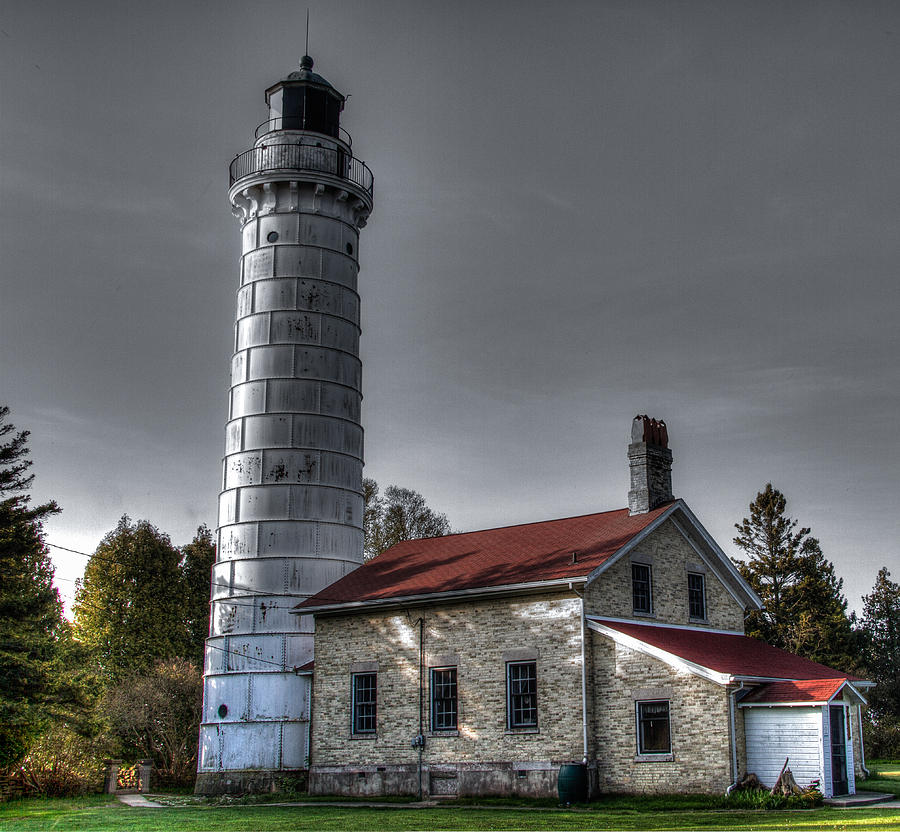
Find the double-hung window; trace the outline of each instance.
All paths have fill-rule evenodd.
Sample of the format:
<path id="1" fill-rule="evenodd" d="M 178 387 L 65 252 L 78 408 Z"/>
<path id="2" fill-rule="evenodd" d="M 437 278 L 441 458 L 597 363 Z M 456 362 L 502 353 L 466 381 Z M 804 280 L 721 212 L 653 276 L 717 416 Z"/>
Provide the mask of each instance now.
<path id="1" fill-rule="evenodd" d="M 705 593 L 705 579 L 703 574 L 699 573 L 688 573 L 688 586 L 689 616 L 691 619 L 706 620 Z"/>
<path id="2" fill-rule="evenodd" d="M 452 667 L 448 668 L 431 668 L 431 728 L 433 732 L 446 731 L 453 731 L 457 729 L 458 715 L 457 668 Z"/>
<path id="3" fill-rule="evenodd" d="M 637 749 L 639 755 L 667 754 L 671 753 L 669 706 L 669 700 L 657 700 L 653 701 L 642 701 L 636 702 L 637 740 Z"/>
<path id="4" fill-rule="evenodd" d="M 357 673 L 352 675 L 352 734 L 374 734 L 376 730 L 377 692 L 377 673 Z"/>
<path id="5" fill-rule="evenodd" d="M 536 661 L 528 662 L 508 662 L 507 667 L 507 721 L 509 729 L 532 728 L 537 728 L 537 700 Z"/>
<path id="6" fill-rule="evenodd" d="M 633 612 L 648 615 L 652 614 L 652 577 L 650 564 L 632 563 L 632 580 Z"/>

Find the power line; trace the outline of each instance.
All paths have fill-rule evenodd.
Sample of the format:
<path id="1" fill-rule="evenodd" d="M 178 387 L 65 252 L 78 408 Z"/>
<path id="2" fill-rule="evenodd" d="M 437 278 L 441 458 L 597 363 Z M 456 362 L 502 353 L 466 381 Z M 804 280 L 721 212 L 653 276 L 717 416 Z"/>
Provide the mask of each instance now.
<path id="1" fill-rule="evenodd" d="M 91 555 L 86 553 L 56 544 L 45 541 L 48 546 L 72 553 L 90 559 L 94 559 L 101 563 L 123 566 L 130 566 L 131 564 L 118 560 L 106 558 L 101 555 L 95 554 Z M 256 607 L 257 603 L 248 603 L 237 601 L 233 601 L 222 599 L 210 599 L 210 603 L 226 603 L 236 606 L 241 606 Z M 211 587 L 217 587 L 233 591 L 235 589 L 229 584 L 224 584 L 220 582 L 211 582 Z M 294 609 L 294 606 L 285 606 L 274 604 L 266 605 L 266 610 L 275 609 Z M 73 579 L 57 578 L 54 575 L 54 579 L 70 582 L 75 582 L 79 579 Z"/>

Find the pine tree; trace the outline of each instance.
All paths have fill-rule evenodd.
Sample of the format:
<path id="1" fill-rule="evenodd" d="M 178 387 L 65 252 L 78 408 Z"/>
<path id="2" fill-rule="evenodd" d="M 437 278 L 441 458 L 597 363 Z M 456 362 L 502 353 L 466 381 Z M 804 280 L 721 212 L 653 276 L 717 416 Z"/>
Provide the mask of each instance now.
<path id="1" fill-rule="evenodd" d="M 166 535 L 145 520 L 134 522 L 124 515 L 115 529 L 104 537 L 86 567 L 84 577 L 77 585 L 74 611 L 77 636 L 93 651 L 102 677 L 108 682 L 115 682 L 127 672 L 150 669 L 156 660 L 183 657 L 190 652 L 188 628 L 185 621 L 181 565 L 182 555 Z"/>
<path id="2" fill-rule="evenodd" d="M 735 560 L 737 567 L 764 603 L 763 609 L 749 614 L 746 627 L 748 634 L 781 648 L 844 671 L 850 671 L 857 666 L 856 641 L 846 612 L 847 603 L 842 593 L 842 580 L 836 576 L 832 563 L 824 557 L 818 540 L 810 535 L 810 528 L 798 528 L 798 522 L 786 515 L 786 497 L 769 483 L 749 506 L 750 516 L 735 526 L 739 534 L 733 540 L 749 557 L 748 561 Z"/>
<path id="3" fill-rule="evenodd" d="M 32 508 L 27 491 L 33 481 L 27 443 L 29 431 L 18 432 L 7 420 L 9 407 L 0 407 L 0 769 L 7 769 L 21 760 L 47 723 L 60 699 L 60 686 L 54 671 L 60 637 L 64 627 L 61 601 L 52 583 L 54 571 L 43 536 L 42 521 L 60 510 L 53 501 Z"/>
<path id="4" fill-rule="evenodd" d="M 863 615 L 860 623 L 864 642 L 863 652 L 867 678 L 876 683 L 876 687 L 867 692 L 869 703 L 867 714 L 873 729 L 871 739 L 871 753 L 876 756 L 891 757 L 900 756 L 900 583 L 890 581 L 890 572 L 884 567 L 878 572 L 872 593 L 863 597 Z"/>

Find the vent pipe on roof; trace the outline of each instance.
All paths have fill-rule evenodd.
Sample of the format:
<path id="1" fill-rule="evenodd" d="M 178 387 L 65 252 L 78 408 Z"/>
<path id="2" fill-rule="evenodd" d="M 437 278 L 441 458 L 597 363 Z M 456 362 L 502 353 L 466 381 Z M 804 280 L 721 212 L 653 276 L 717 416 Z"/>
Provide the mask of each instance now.
<path id="1" fill-rule="evenodd" d="M 666 422 L 639 414 L 633 419 L 628 455 L 630 471 L 629 511 L 631 515 L 646 513 L 663 504 L 673 500 L 671 470 L 673 457 L 668 447 L 668 438 Z"/>

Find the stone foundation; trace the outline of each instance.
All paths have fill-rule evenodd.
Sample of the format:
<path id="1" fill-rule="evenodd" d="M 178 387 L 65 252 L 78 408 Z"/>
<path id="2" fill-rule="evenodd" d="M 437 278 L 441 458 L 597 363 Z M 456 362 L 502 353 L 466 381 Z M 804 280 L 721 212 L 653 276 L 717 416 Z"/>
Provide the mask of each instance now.
<path id="1" fill-rule="evenodd" d="M 284 791 L 299 792 L 306 791 L 308 780 L 308 771 L 304 769 L 287 771 L 239 770 L 216 772 L 198 772 L 194 792 L 198 795 L 244 794 L 275 793 Z"/>
<path id="2" fill-rule="evenodd" d="M 557 785 L 560 763 L 534 763 L 520 764 L 509 762 L 475 763 L 460 762 L 423 765 L 422 776 L 422 797 L 510 797 L 557 798 Z M 309 775 L 309 794 L 371 797 L 390 795 L 417 795 L 419 788 L 419 772 L 416 764 L 375 766 L 312 766 Z"/>

